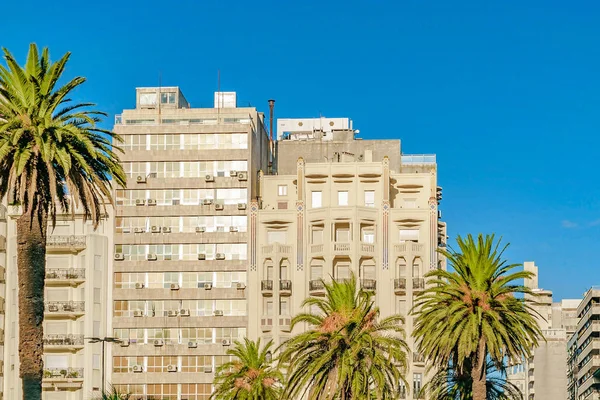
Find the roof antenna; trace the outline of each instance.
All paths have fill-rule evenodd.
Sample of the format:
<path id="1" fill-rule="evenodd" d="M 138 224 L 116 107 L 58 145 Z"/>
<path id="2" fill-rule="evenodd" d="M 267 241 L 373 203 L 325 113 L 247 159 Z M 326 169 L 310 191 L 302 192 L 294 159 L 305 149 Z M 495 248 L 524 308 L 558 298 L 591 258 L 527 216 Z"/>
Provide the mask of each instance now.
<path id="1" fill-rule="evenodd" d="M 163 71 L 159 70 L 159 81 L 158 100 L 157 98 L 158 106 L 158 123 L 160 124 L 162 123 L 161 116 L 161 104 L 162 84 L 162 72 Z"/>

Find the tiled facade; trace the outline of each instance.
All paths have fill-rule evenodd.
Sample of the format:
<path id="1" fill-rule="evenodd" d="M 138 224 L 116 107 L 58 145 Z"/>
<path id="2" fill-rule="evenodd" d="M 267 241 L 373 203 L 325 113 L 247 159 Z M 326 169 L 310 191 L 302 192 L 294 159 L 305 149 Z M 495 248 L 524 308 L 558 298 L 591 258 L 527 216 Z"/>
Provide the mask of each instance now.
<path id="1" fill-rule="evenodd" d="M 215 108 L 191 108 L 178 88 L 137 88 L 136 109 L 123 111 L 117 118 L 114 130 L 123 137 L 125 154 L 121 157 L 128 179 L 127 189 L 116 191 L 116 205 L 112 317 L 113 334 L 124 342 L 112 347 L 110 366 L 112 374 L 111 380 L 117 387 L 138 397 L 198 400 L 210 397 L 215 368 L 230 358 L 224 354 L 232 342 L 247 335 L 249 319 L 247 280 L 248 250 L 248 217 L 250 200 L 256 197 L 256 178 L 258 171 L 268 169 L 270 149 L 262 114 L 254 108 L 236 108 L 234 93 L 216 94 Z"/>

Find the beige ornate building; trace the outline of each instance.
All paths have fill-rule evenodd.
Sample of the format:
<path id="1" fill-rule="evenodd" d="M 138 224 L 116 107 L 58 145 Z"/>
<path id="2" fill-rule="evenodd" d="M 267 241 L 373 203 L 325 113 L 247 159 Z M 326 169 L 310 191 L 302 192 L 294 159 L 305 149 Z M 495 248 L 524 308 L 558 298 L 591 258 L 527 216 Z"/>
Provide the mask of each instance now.
<path id="1" fill-rule="evenodd" d="M 100 344 L 92 344 L 85 338 L 94 337 L 103 337 L 109 333 L 107 325 L 107 310 L 109 303 L 108 281 L 110 272 L 113 229 L 113 220 L 110 212 L 95 231 L 91 221 L 84 222 L 83 214 L 77 211 L 73 214 L 59 216 L 55 228 L 49 229 L 47 241 L 44 326 L 44 357 L 43 398 L 47 400 L 84 400 L 100 393 L 102 374 L 101 349 Z M 0 217 L 0 257 L 5 258 L 6 269 L 2 271 L 6 300 L 0 302 L 0 316 L 4 311 L 3 360 L 3 397 L 8 400 L 22 399 L 21 383 L 19 373 L 18 338 L 19 333 L 17 295 L 17 261 L 16 220 L 20 215 L 18 207 L 8 207 L 8 213 L 4 207 Z"/>
<path id="2" fill-rule="evenodd" d="M 260 175 L 258 199 L 250 203 L 250 257 L 247 288 L 249 305 L 248 333 L 251 338 L 273 339 L 278 345 L 307 326 L 298 326 L 291 332 L 290 323 L 292 316 L 302 311 L 301 304 L 306 297 L 324 295 L 321 279 L 346 279 L 354 272 L 363 289 L 373 291 L 383 316 L 398 313 L 406 316 L 407 340 L 412 350 L 412 318 L 408 315 L 416 297 L 425 287 L 424 274 L 431 269 L 446 267 L 435 251 L 446 244 L 446 228 L 438 208 L 442 190 L 437 184 L 437 167 L 434 155 L 409 156 L 400 154 L 400 140 L 359 140 L 347 119 L 320 119 L 313 120 L 279 120 L 279 128 L 287 131 L 277 133 L 277 175 Z M 423 356 L 413 352 L 410 356 L 411 364 L 407 379 L 413 386 L 404 393 L 404 398 L 423 398 L 416 395 L 425 382 L 425 368 Z"/>

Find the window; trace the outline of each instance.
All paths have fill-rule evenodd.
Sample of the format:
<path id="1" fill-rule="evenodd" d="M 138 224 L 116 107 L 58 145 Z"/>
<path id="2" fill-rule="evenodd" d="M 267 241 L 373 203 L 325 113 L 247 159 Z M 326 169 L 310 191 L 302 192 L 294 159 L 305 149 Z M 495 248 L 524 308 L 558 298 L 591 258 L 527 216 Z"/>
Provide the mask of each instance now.
<path id="1" fill-rule="evenodd" d="M 399 241 L 402 242 L 409 241 L 418 242 L 419 240 L 419 230 L 417 229 L 400 229 L 399 232 Z"/>
<path id="2" fill-rule="evenodd" d="M 362 233 L 362 242 L 364 243 L 373 244 L 374 242 L 375 234 L 374 230 L 370 229 L 364 229 Z"/>
<path id="3" fill-rule="evenodd" d="M 318 208 L 322 207 L 322 192 L 320 191 L 313 191 L 312 194 L 312 202 L 311 204 L 313 208 Z"/>
<path id="4" fill-rule="evenodd" d="M 422 374 L 420 373 L 414 373 L 413 376 L 413 392 L 415 397 L 419 398 L 423 398 L 423 394 L 421 393 L 422 385 Z"/>
<path id="5" fill-rule="evenodd" d="M 287 185 L 278 185 L 278 195 L 281 196 L 287 196 Z"/>
<path id="6" fill-rule="evenodd" d="M 161 104 L 175 104 L 175 93 L 171 92 L 172 93 L 161 93 Z"/>
<path id="7" fill-rule="evenodd" d="M 289 299 L 281 297 L 283 298 L 280 298 L 279 311 L 279 315 L 286 316 L 290 315 L 289 304 L 288 300 Z"/>
<path id="8" fill-rule="evenodd" d="M 341 206 L 348 206 L 348 191 L 338 191 L 338 205 Z"/>
<path id="9" fill-rule="evenodd" d="M 267 234 L 267 242 L 270 244 L 275 243 L 279 243 L 283 244 L 287 243 L 286 232 L 287 231 L 268 231 Z"/>
<path id="10" fill-rule="evenodd" d="M 417 208 L 416 199 L 414 198 L 405 198 L 403 201 L 403 208 Z"/>
<path id="11" fill-rule="evenodd" d="M 264 311 L 264 315 L 267 316 L 272 316 L 273 314 L 273 300 L 267 299 L 265 299 Z"/>
<path id="12" fill-rule="evenodd" d="M 375 192 L 371 190 L 367 191 L 364 191 L 364 198 L 365 206 L 368 207 L 375 207 Z"/>
<path id="13" fill-rule="evenodd" d="M 314 226 L 312 229 L 312 244 L 323 244 L 324 236 L 323 234 L 324 232 L 323 226 Z"/>

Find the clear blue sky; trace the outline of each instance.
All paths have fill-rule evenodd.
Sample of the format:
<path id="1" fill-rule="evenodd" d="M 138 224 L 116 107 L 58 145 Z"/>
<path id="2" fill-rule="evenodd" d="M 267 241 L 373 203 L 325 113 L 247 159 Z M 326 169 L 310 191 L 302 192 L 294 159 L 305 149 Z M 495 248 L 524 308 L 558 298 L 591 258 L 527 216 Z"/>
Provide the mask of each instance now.
<path id="1" fill-rule="evenodd" d="M 600 284 L 600 271 L 597 251 L 600 228 L 600 183 L 596 158 L 600 143 L 600 3 L 592 1 L 449 1 L 445 0 L 260 2 L 211 0 L 117 1 L 88 2 L 65 0 L 58 2 L 36 0 L 26 4 L 9 0 L 2 5 L 5 17 L 0 28 L 0 42 L 22 60 L 31 41 L 50 48 L 55 59 L 67 50 L 74 53 L 67 74 L 88 76 L 89 81 L 78 95 L 112 114 L 134 106 L 134 87 L 157 85 L 160 71 L 163 85 L 179 85 L 193 106 L 209 106 L 217 86 L 217 70 L 221 69 L 221 89 L 238 91 L 239 104 L 251 104 L 267 112 L 267 100 L 275 97 L 277 117 L 350 116 L 364 138 L 401 138 L 404 153 L 438 153 L 440 183 L 444 188 L 443 213 L 451 235 L 494 231 L 512 243 L 508 256 L 516 263 L 534 259 L 540 267 L 540 284 L 554 291 L 555 298 L 576 297 L 592 284 Z"/>

